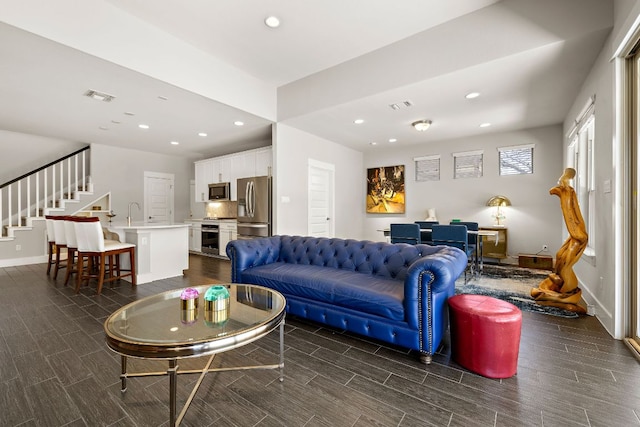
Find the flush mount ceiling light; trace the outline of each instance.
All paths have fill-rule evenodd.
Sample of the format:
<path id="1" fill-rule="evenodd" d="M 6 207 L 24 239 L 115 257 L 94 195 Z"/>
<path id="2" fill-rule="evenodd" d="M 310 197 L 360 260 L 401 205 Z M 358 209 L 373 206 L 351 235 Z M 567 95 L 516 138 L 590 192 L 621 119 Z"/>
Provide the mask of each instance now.
<path id="1" fill-rule="evenodd" d="M 115 100 L 115 96 L 111 95 L 101 92 L 93 90 L 87 90 L 83 95 L 91 98 L 95 100 L 106 102 L 111 102 L 114 98 Z"/>
<path id="2" fill-rule="evenodd" d="M 413 122 L 412 125 L 417 131 L 421 131 L 421 132 L 425 131 L 429 129 L 433 121 L 429 120 L 421 120 L 419 121 Z"/>
<path id="3" fill-rule="evenodd" d="M 266 26 L 267 26 L 270 28 L 278 28 L 280 25 L 280 19 L 274 16 L 270 16 L 266 18 L 265 18 L 264 22 Z"/>

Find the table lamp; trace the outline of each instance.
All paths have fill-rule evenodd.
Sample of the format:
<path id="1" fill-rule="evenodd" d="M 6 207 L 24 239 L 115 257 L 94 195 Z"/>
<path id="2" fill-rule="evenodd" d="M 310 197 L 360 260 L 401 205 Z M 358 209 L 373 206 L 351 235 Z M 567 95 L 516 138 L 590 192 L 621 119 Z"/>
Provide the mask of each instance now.
<path id="1" fill-rule="evenodd" d="M 496 207 L 496 211 L 493 216 L 495 219 L 495 225 L 500 226 L 505 225 L 501 222 L 506 218 L 502 212 L 500 207 L 511 206 L 510 200 L 505 196 L 497 195 L 492 197 L 487 201 L 486 205 L 492 207 Z"/>

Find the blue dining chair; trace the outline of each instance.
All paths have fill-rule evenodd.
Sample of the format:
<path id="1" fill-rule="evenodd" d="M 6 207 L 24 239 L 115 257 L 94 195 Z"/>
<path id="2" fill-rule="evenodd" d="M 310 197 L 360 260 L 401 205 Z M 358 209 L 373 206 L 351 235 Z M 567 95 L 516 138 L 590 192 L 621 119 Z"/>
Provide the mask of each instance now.
<path id="1" fill-rule="evenodd" d="M 470 247 L 468 240 L 468 231 L 466 225 L 459 225 L 456 222 L 456 225 L 432 225 L 432 245 L 443 245 L 456 247 L 464 251 L 470 262 L 473 258 L 475 253 L 475 247 Z M 472 270 L 475 263 L 469 262 L 469 266 Z M 465 284 L 467 281 L 467 269 L 465 269 Z"/>
<path id="2" fill-rule="evenodd" d="M 432 233 L 431 229 L 433 225 L 439 225 L 439 221 L 415 221 L 415 223 L 419 225 L 421 233 L 421 239 L 422 243 L 431 244 L 432 242 Z"/>
<path id="3" fill-rule="evenodd" d="M 421 243 L 420 228 L 418 224 L 404 223 L 400 223 L 396 224 L 390 224 L 390 235 L 391 243 L 406 243 L 414 245 Z"/>

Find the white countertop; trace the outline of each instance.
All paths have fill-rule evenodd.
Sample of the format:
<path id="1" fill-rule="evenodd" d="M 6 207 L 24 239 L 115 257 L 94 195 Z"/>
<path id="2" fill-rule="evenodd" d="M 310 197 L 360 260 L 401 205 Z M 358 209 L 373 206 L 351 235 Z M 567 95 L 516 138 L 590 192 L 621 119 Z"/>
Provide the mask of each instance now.
<path id="1" fill-rule="evenodd" d="M 153 223 L 155 222 L 133 221 L 130 225 L 126 222 L 116 222 L 108 223 L 105 227 L 112 229 L 151 229 L 174 228 L 188 227 L 191 225 L 183 222 L 161 222 Z"/>

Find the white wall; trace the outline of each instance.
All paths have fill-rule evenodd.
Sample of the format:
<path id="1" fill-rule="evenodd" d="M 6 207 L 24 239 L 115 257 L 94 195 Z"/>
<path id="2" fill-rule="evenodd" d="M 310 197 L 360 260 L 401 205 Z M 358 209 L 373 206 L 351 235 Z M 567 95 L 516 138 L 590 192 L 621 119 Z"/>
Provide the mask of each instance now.
<path id="1" fill-rule="evenodd" d="M 307 223 L 308 201 L 307 192 L 308 160 L 311 159 L 335 165 L 335 214 L 335 237 L 361 239 L 362 221 L 365 209 L 364 202 L 364 183 L 365 175 L 361 153 L 283 124 L 276 124 L 274 128 L 273 144 L 274 154 L 274 234 L 307 235 Z M 281 202 L 283 197 L 288 197 L 290 201 L 286 203 Z"/>
<path id="2" fill-rule="evenodd" d="M 117 216 L 114 220 L 125 220 L 129 202 L 139 202 L 141 208 L 140 212 L 135 207 L 132 213 L 133 220 L 142 220 L 144 209 L 144 171 L 174 174 L 175 181 L 174 198 L 174 221 L 179 222 L 189 218 L 190 210 L 190 181 L 194 175 L 194 165 L 192 160 L 184 158 L 96 144 L 91 145 L 91 170 L 95 196 L 111 192 L 111 207 Z"/>
<path id="3" fill-rule="evenodd" d="M 481 225 L 493 225 L 493 209 L 485 206 L 491 196 L 500 194 L 508 197 L 513 205 L 504 210 L 508 232 L 508 253 L 513 257 L 511 261 L 516 262 L 519 253 L 537 253 L 545 243 L 549 246 L 549 255 L 554 255 L 562 243 L 562 219 L 558 198 L 548 194 L 548 190 L 555 185 L 563 171 L 562 160 L 562 136 L 560 125 L 513 132 L 488 134 L 461 139 L 426 143 L 422 146 L 398 147 L 365 154 L 365 168 L 384 166 L 405 165 L 406 214 L 367 214 L 364 225 L 365 238 L 376 240 L 384 239 L 379 229 L 388 228 L 391 222 L 411 222 L 425 219 L 428 208 L 435 208 L 438 219 L 441 223 L 447 223 L 454 218 L 477 222 Z M 523 144 L 534 144 L 534 174 L 511 176 L 499 176 L 497 147 L 516 146 Z M 453 153 L 483 149 L 484 172 L 482 178 L 453 180 Z M 441 155 L 441 181 L 425 182 L 416 182 L 414 158 L 429 155 Z"/>
<path id="4" fill-rule="evenodd" d="M 71 153 L 86 146 L 87 144 L 28 134 L 13 132 L 5 130 L 0 130 L 0 185 L 40 167 L 48 163 Z"/>

